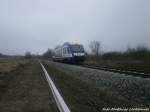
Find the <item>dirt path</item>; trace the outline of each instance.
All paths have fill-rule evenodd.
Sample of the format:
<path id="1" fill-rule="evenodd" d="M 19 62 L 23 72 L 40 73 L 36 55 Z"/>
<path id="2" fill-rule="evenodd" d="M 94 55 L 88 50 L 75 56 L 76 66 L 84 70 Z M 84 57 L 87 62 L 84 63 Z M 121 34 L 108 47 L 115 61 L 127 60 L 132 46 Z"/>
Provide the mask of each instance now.
<path id="1" fill-rule="evenodd" d="M 54 101 L 52 97 L 52 95 L 49 89 L 46 81 L 40 66 L 39 64 L 35 62 L 32 62 L 28 64 L 20 67 L 16 70 L 10 73 L 6 74 L 0 74 L 0 112 L 56 112 L 58 111 Z"/>

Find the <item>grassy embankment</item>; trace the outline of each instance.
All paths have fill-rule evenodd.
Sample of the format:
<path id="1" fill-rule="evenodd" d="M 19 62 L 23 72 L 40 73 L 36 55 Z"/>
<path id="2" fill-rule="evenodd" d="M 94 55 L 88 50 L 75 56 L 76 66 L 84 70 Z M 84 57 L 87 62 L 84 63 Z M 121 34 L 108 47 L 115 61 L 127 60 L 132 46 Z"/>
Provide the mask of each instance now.
<path id="1" fill-rule="evenodd" d="M 54 66 L 50 65 L 47 63 L 44 64 L 50 75 L 50 76 L 56 85 L 58 89 L 71 109 L 72 112 L 98 112 L 102 111 L 102 108 L 107 107 L 124 107 L 122 108 L 128 107 L 132 107 L 138 104 L 135 103 L 137 102 L 134 102 L 120 98 L 116 97 L 118 96 L 113 96 L 110 92 L 96 88 L 94 84 L 84 82 L 81 80 L 74 77 L 75 74 L 71 75 L 69 75 L 59 70 Z"/>

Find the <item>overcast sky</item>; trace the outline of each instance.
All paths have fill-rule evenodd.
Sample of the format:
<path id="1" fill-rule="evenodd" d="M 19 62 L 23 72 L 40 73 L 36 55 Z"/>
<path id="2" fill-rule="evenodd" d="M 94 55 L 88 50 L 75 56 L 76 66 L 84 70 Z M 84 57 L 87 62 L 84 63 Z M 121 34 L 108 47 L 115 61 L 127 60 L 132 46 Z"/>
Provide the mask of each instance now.
<path id="1" fill-rule="evenodd" d="M 139 45 L 144 45 L 150 48 L 150 0 L 0 0 L 0 52 L 8 54 L 23 54 L 27 51 L 31 51 L 33 53 L 42 53 L 49 48 L 53 48 L 57 45 L 62 44 L 67 41 L 68 42 L 75 42 L 80 43 L 84 45 L 87 50 L 90 42 L 90 41 L 95 40 L 101 41 L 103 50 L 107 51 L 116 50 L 116 51 L 125 50 L 127 46 L 133 47 Z"/>

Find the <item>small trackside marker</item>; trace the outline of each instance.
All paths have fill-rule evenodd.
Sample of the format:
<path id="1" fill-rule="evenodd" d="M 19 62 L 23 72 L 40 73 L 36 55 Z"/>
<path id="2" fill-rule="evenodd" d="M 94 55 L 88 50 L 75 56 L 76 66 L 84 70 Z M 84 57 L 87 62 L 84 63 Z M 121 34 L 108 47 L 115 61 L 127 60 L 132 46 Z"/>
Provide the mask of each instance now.
<path id="1" fill-rule="evenodd" d="M 43 64 L 41 62 L 40 64 L 43 70 L 45 75 L 50 88 L 52 92 L 54 98 L 56 102 L 58 108 L 60 112 L 71 112 L 67 105 L 66 104 L 58 90 L 50 77 Z"/>

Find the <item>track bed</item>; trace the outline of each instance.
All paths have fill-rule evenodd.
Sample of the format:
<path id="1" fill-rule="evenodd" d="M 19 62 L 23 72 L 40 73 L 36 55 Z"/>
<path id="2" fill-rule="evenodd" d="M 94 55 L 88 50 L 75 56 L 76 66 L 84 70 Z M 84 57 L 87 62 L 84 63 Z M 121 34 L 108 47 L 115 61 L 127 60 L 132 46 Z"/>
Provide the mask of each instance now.
<path id="1" fill-rule="evenodd" d="M 150 80 L 148 77 L 147 79 L 138 77 L 131 76 L 131 75 L 127 76 L 124 74 L 115 73 L 99 70 L 84 67 L 52 62 L 46 62 L 51 68 L 50 72 L 54 71 L 52 76 L 54 78 L 54 82 L 56 79 L 56 85 L 60 86 L 60 90 L 68 95 L 63 96 L 66 97 L 69 95 L 75 96 L 76 95 L 79 96 L 75 98 L 84 103 L 90 99 L 87 98 L 93 99 L 94 102 L 90 104 L 97 104 L 96 108 L 107 107 L 120 107 L 133 108 L 137 107 L 141 108 L 145 107 L 146 108 L 150 107 Z M 86 100 L 81 100 L 80 100 L 80 96 L 81 97 Z M 79 91 L 74 95 L 75 92 L 71 92 L 73 91 Z M 76 90 L 72 90 L 73 87 Z M 75 104 L 77 103 L 78 105 L 77 101 Z"/>

